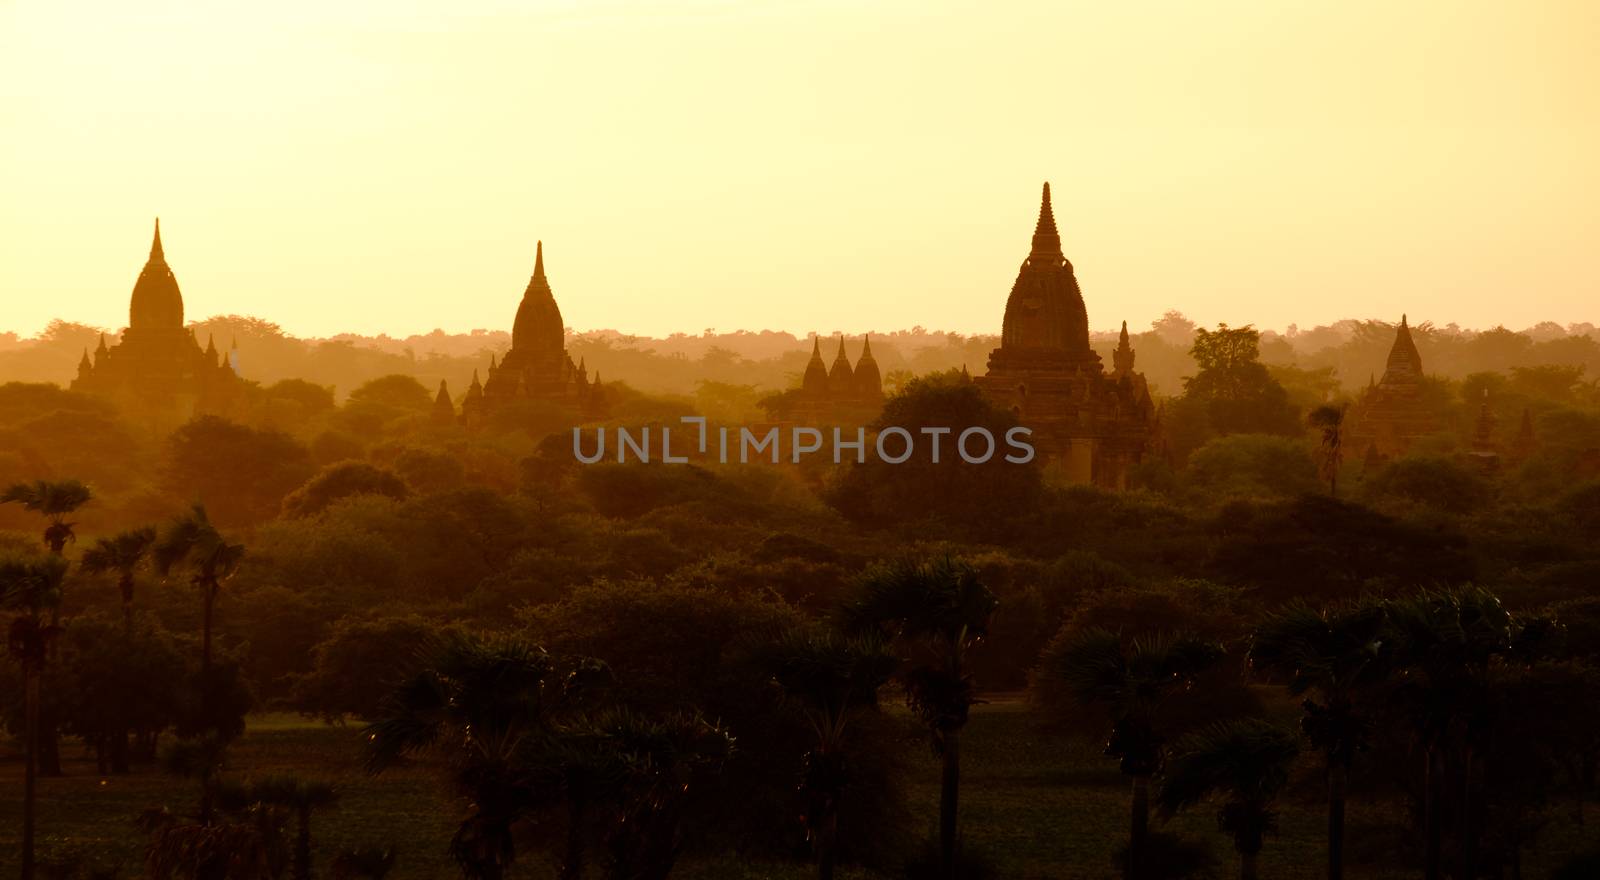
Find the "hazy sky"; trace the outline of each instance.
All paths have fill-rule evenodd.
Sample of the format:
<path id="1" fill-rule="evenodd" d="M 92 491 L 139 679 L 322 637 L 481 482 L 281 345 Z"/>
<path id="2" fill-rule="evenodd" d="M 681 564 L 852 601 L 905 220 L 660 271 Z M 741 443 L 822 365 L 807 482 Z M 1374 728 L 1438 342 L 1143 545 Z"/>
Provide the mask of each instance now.
<path id="1" fill-rule="evenodd" d="M 1170 307 L 1201 321 L 1306 326 L 1354 315 L 1521 328 L 1541 319 L 1600 322 L 1600 2 L 1587 1 L 983 3 L 911 2 L 360 2 L 194 3 L 0 0 L 0 328 L 33 333 L 54 317 L 120 328 L 156 214 L 192 319 L 225 312 L 262 316 L 299 335 L 509 328 L 541 237 L 553 286 L 569 326 L 653 333 L 748 329 L 879 331 L 913 326 L 998 333 L 1005 297 L 1028 246 L 1041 181 L 1051 180 L 1065 251 L 1078 270 L 1093 328 L 1142 327 Z"/>

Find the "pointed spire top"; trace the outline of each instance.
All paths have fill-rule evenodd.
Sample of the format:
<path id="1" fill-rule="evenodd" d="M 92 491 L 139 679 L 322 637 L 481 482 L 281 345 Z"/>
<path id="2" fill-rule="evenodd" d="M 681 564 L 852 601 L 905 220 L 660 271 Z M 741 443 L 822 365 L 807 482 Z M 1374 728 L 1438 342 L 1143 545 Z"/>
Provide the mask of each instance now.
<path id="1" fill-rule="evenodd" d="M 839 336 L 839 344 L 837 356 L 839 358 L 846 358 L 845 343 L 845 336 L 841 333 Z"/>
<path id="2" fill-rule="evenodd" d="M 85 346 L 79 366 L 80 371 L 90 368 L 91 364 L 89 356 L 89 350 Z"/>
<path id="3" fill-rule="evenodd" d="M 813 356 L 819 358 L 820 358 L 820 335 L 814 335 L 814 345 Z"/>
<path id="4" fill-rule="evenodd" d="M 1127 345 L 1129 341 L 1129 335 L 1126 320 L 1122 321 L 1119 342 L 1122 345 Z"/>
<path id="5" fill-rule="evenodd" d="M 1043 186 L 1039 215 L 1033 239 L 1032 254 L 1038 256 L 1061 256 L 1060 239 L 1053 215 L 1049 182 L 1045 182 Z"/>
<path id="6" fill-rule="evenodd" d="M 584 356 L 580 356 L 580 362 L 577 369 L 581 372 L 586 372 L 586 359 Z"/>
<path id="7" fill-rule="evenodd" d="M 164 253 L 160 235 L 159 216 L 155 220 L 153 241 L 150 254 L 152 260 L 164 260 Z"/>
<path id="8" fill-rule="evenodd" d="M 533 278 L 535 282 L 545 282 L 546 280 L 542 254 L 542 240 L 539 240 L 536 245 L 536 263 Z"/>
<path id="9" fill-rule="evenodd" d="M 864 335 L 863 343 L 862 358 L 864 359 L 868 359 L 872 357 L 870 346 L 870 334 Z"/>
<path id="10" fill-rule="evenodd" d="M 489 368 L 491 375 L 497 368 L 497 362 L 496 355 L 491 351 L 491 362 Z"/>
<path id="11" fill-rule="evenodd" d="M 96 352 L 97 357 L 107 351 L 107 348 L 104 331 L 99 334 L 99 343 Z"/>
<path id="12" fill-rule="evenodd" d="M 214 334 L 208 332 L 208 344 L 206 350 L 206 354 L 214 356 L 218 353 L 214 343 Z"/>

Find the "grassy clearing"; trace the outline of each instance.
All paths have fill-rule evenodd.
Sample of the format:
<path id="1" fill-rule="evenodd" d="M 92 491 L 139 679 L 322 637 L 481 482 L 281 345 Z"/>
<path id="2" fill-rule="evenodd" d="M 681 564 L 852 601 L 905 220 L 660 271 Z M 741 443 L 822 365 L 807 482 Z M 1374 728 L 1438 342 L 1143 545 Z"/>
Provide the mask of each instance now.
<path id="1" fill-rule="evenodd" d="M 1066 880 L 1113 877 L 1112 856 L 1126 836 L 1128 788 L 1113 763 L 1100 757 L 1095 746 L 1041 737 L 1021 704 L 1005 701 L 977 707 L 964 742 L 963 828 L 968 841 L 995 864 L 997 878 Z M 357 728 L 329 727 L 291 715 L 253 716 L 250 730 L 231 752 L 231 772 L 244 775 L 284 770 L 335 781 L 343 793 L 340 805 L 315 819 L 320 865 L 341 847 L 392 843 L 400 853 L 395 878 L 419 880 L 457 876 L 444 851 L 459 806 L 443 795 L 425 769 L 401 769 L 373 779 L 360 771 Z M 187 809 L 194 798 L 190 784 L 142 767 L 129 777 L 98 778 L 91 761 L 73 760 L 64 779 L 42 780 L 40 828 L 43 855 L 52 859 L 76 856 L 100 864 L 122 864 L 124 877 L 139 877 L 143 840 L 132 821 L 144 808 L 162 804 Z M 1269 840 L 1261 861 L 1262 877 L 1316 879 L 1322 871 L 1323 816 L 1315 778 L 1307 778 L 1282 809 L 1280 835 Z M 1398 817 L 1363 805 L 1351 805 L 1351 878 L 1418 877 L 1420 869 L 1395 859 L 1395 842 L 1407 840 Z M 1600 838 L 1600 830 L 1579 828 L 1565 809 L 1557 811 L 1525 866 L 1525 877 L 1543 877 L 1571 851 Z M 11 755 L 0 768 L 0 877 L 14 874 L 20 818 L 21 763 Z M 697 880 L 758 880 L 812 876 L 804 865 L 758 864 L 726 859 L 686 863 L 674 876 Z M 1205 841 L 1219 861 L 1218 876 L 1233 876 L 1235 865 L 1229 843 L 1216 831 L 1213 812 L 1203 809 L 1155 827 Z M 914 807 L 931 835 L 937 811 L 937 763 L 931 755 L 916 763 L 911 795 Z M 550 867 L 533 858 L 515 873 L 521 877 L 548 876 Z M 849 870 L 842 880 L 865 880 L 879 875 Z"/>

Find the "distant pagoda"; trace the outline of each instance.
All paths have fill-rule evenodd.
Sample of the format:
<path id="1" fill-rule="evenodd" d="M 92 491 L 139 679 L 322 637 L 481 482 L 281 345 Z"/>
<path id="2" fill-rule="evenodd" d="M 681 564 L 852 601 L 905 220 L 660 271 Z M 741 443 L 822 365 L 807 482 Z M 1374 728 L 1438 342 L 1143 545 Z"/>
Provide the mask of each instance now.
<path id="1" fill-rule="evenodd" d="M 1402 316 L 1381 380 L 1368 386 L 1352 408 L 1350 416 L 1349 444 L 1352 449 L 1363 450 L 1369 462 L 1404 454 L 1417 439 L 1441 430 L 1442 426 L 1437 414 L 1425 399 L 1425 377 L 1421 357 L 1413 339 L 1406 315 Z"/>
<path id="2" fill-rule="evenodd" d="M 832 367 L 825 366 L 820 347 L 820 337 L 814 338 L 813 351 L 803 375 L 800 389 L 789 408 L 789 418 L 806 424 L 861 425 L 873 420 L 880 413 L 884 400 L 880 369 L 871 351 L 870 338 L 863 339 L 861 356 L 853 366 L 849 361 L 844 339 L 841 334 Z"/>
<path id="3" fill-rule="evenodd" d="M 1112 371 L 1107 373 L 1090 345 L 1086 307 L 1071 263 L 1065 258 L 1053 214 L 1049 183 L 1045 183 L 1030 252 L 1020 268 L 1006 304 L 1000 347 L 990 353 L 987 373 L 975 380 L 991 402 L 1010 410 L 1023 426 L 1033 429 L 1031 441 L 1042 457 L 1057 464 L 1069 481 L 1115 488 L 1125 487 L 1129 467 L 1140 461 L 1155 435 L 1156 416 L 1145 378 L 1133 370 L 1134 356 L 1124 321 Z"/>
<path id="4" fill-rule="evenodd" d="M 541 241 L 537 244 L 534 272 L 524 292 L 513 324 L 511 349 L 498 362 L 491 356 L 486 379 L 481 385 L 475 372 L 462 404 L 462 416 L 470 425 L 520 402 L 535 402 L 554 406 L 575 422 L 603 419 L 606 414 L 605 398 L 598 374 L 590 380 L 585 363 L 574 364 L 564 346 L 565 326 L 545 273 Z"/>
<path id="5" fill-rule="evenodd" d="M 71 389 L 110 399 L 134 417 L 167 428 L 199 414 L 225 414 L 237 403 L 244 386 L 227 358 L 218 351 L 212 338 L 203 350 L 191 329 L 185 329 L 183 300 L 176 278 L 166 261 L 157 218 L 150 256 L 137 280 L 130 299 L 130 322 L 117 344 L 108 348 L 103 334 L 92 357 L 86 349 Z"/>

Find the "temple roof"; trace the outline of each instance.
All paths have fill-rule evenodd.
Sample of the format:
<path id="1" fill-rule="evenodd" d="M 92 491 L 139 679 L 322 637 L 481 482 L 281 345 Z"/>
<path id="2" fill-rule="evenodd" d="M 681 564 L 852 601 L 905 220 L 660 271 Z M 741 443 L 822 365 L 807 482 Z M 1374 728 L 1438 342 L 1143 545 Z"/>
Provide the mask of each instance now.
<path id="1" fill-rule="evenodd" d="M 854 380 L 859 391 L 871 395 L 881 394 L 882 384 L 880 369 L 870 350 L 870 337 L 864 337 L 862 353 L 854 368 Z"/>
<path id="2" fill-rule="evenodd" d="M 834 387 L 846 387 L 844 383 L 849 383 L 853 375 L 852 369 L 845 350 L 845 341 L 842 333 L 839 340 L 838 352 L 829 372 L 829 383 L 835 383 Z"/>
<path id="3" fill-rule="evenodd" d="M 828 373 L 820 352 L 820 336 L 816 336 L 814 340 L 813 352 L 805 370 L 802 381 L 802 388 L 807 392 L 825 393 L 828 385 Z"/>
<path id="4" fill-rule="evenodd" d="M 1424 374 L 1422 362 L 1408 325 L 1407 316 L 1403 314 L 1396 333 L 1396 337 L 1387 359 L 1386 368 L 1382 384 L 1393 384 L 1397 382 L 1414 382 L 1421 379 Z"/>
<path id="5" fill-rule="evenodd" d="M 1022 265 L 1007 301 L 1002 332 L 1002 349 L 1063 352 L 1087 360 L 1090 354 L 1086 308 L 1070 262 L 1065 260 L 1053 214 L 1049 184 L 1045 182 L 1029 256 Z"/>
<path id="6" fill-rule="evenodd" d="M 183 325 L 183 303 L 178 284 L 172 271 L 165 261 L 159 225 L 157 217 L 152 245 L 149 257 L 135 284 L 130 301 L 130 329 L 181 329 Z"/>
<path id="7" fill-rule="evenodd" d="M 536 246 L 536 262 L 533 275 L 525 291 L 517 312 L 513 327 L 512 350 L 529 350 L 539 353 L 561 352 L 564 348 L 564 323 L 545 273 L 542 254 L 542 240 Z"/>

